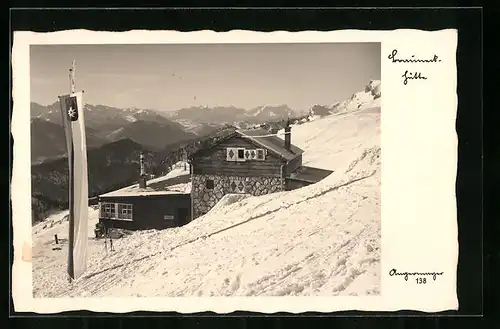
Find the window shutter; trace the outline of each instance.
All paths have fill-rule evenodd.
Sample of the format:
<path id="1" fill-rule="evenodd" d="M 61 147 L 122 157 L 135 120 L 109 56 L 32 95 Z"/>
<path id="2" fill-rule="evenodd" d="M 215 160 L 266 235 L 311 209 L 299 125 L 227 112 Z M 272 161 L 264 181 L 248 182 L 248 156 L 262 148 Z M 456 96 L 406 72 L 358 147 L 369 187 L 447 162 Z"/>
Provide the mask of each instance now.
<path id="1" fill-rule="evenodd" d="M 255 153 L 255 151 L 251 149 L 245 149 L 244 154 L 245 160 L 252 160 L 253 158 L 252 153 L 252 151 L 254 155 Z"/>
<path id="2" fill-rule="evenodd" d="M 236 161 L 237 153 L 236 149 L 232 148 L 228 148 L 226 149 L 227 153 L 226 155 L 227 157 L 227 161 Z"/>
<path id="3" fill-rule="evenodd" d="M 238 183 L 237 189 L 238 193 L 245 193 L 245 182 L 242 180 L 241 179 Z"/>
<path id="4" fill-rule="evenodd" d="M 241 179 L 235 179 L 230 182 L 230 189 L 231 193 L 245 193 L 245 181 Z"/>

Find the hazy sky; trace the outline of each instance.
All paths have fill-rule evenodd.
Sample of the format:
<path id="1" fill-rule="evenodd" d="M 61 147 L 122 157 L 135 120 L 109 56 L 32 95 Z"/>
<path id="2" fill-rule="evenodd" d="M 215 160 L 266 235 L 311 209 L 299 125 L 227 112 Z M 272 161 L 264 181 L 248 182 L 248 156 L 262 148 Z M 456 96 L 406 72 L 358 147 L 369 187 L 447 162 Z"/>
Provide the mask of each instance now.
<path id="1" fill-rule="evenodd" d="M 55 102 L 58 96 L 68 92 L 69 88 L 68 70 L 73 60 L 76 60 L 76 90 L 84 90 L 85 103 L 122 107 L 133 107 L 166 110 L 174 110 L 184 107 L 204 105 L 208 106 L 232 105 L 249 109 L 257 106 L 286 104 L 295 109 L 306 109 L 315 104 L 329 105 L 335 102 L 344 100 L 354 93 L 363 89 L 370 79 L 380 79 L 380 43 L 338 43 L 334 44 L 275 44 L 129 45 L 63 45 L 31 46 L 31 101 L 46 105 Z"/>

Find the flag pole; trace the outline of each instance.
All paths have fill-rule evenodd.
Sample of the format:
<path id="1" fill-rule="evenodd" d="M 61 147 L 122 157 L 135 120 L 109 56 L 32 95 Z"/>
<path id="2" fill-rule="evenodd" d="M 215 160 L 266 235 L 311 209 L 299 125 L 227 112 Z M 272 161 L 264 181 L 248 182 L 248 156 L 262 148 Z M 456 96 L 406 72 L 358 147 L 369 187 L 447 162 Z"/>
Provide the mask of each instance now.
<path id="1" fill-rule="evenodd" d="M 74 200 L 74 173 L 71 173 L 72 169 L 71 167 L 70 171 L 69 184 L 69 220 L 68 251 L 68 273 L 68 280 L 70 284 L 72 282 L 72 278 L 70 273 L 73 273 L 74 269 L 73 251 L 74 247 Z M 69 68 L 70 95 L 75 92 L 75 60 L 73 60 L 71 68 Z M 73 149 L 72 153 L 75 151 Z"/>
<path id="2" fill-rule="evenodd" d="M 73 60 L 71 68 L 69 70 L 70 88 L 70 93 L 74 93 L 75 91 L 75 68 L 76 70 L 75 60 Z"/>

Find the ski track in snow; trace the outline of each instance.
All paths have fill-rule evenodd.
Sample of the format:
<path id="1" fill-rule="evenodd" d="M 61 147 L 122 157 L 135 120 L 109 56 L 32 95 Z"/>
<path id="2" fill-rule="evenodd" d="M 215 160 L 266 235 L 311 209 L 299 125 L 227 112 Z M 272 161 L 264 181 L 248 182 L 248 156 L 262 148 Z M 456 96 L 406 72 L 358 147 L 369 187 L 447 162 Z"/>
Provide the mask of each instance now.
<path id="1" fill-rule="evenodd" d="M 164 296 L 280 296 L 308 295 L 323 296 L 380 294 L 380 145 L 379 140 L 380 108 L 373 108 L 349 113 L 330 116 L 292 128 L 292 142 L 306 151 L 303 156 L 303 164 L 334 170 L 332 174 L 318 183 L 293 191 L 276 193 L 257 197 L 228 195 L 207 214 L 180 228 L 140 231 L 114 241 L 115 252 L 105 252 L 103 240 L 93 240 L 93 229 L 97 219 L 97 210 L 90 209 L 88 257 L 87 272 L 77 281 L 69 284 L 66 274 L 67 250 L 67 222 L 59 222 L 65 213 L 57 214 L 33 228 L 33 285 L 35 297 Z M 54 233 L 62 240 L 62 250 L 52 250 Z"/>

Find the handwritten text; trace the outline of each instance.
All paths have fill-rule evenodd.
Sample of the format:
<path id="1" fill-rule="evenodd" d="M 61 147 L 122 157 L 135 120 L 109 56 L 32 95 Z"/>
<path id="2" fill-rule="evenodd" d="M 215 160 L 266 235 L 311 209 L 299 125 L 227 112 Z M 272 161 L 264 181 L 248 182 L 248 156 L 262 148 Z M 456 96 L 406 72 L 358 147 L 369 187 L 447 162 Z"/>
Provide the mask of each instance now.
<path id="1" fill-rule="evenodd" d="M 441 59 L 439 59 L 438 55 L 434 55 L 432 59 L 421 59 L 415 58 L 415 55 L 412 55 L 411 58 L 407 59 L 400 59 L 396 58 L 398 51 L 397 49 L 394 49 L 388 57 L 388 59 L 392 59 L 392 63 L 434 63 L 441 62 Z"/>
<path id="2" fill-rule="evenodd" d="M 408 277 L 411 276 L 417 276 L 421 277 L 426 276 L 432 276 L 433 280 L 435 281 L 437 277 L 443 275 L 444 272 L 399 272 L 395 269 L 391 269 L 389 272 L 390 277 L 391 276 L 403 276 L 406 282 L 407 280 L 408 282 Z"/>
<path id="3" fill-rule="evenodd" d="M 418 59 L 415 55 L 411 55 L 409 58 L 405 58 L 397 57 L 398 53 L 398 49 L 393 49 L 388 57 L 391 61 L 391 63 L 437 63 L 442 62 L 438 55 L 434 54 L 432 58 L 428 59 Z M 407 70 L 406 69 L 404 73 L 401 77 L 404 85 L 408 84 L 409 80 L 427 80 L 427 78 L 422 72 L 418 72 Z"/>

